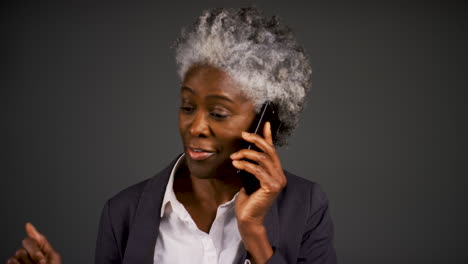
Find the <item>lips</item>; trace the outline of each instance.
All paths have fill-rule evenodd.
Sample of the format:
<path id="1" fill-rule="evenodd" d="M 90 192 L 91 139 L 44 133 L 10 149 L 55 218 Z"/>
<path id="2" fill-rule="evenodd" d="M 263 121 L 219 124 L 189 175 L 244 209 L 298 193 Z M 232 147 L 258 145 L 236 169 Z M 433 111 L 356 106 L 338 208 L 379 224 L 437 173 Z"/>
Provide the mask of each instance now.
<path id="1" fill-rule="evenodd" d="M 191 147 L 187 147 L 187 153 L 193 161 L 194 160 L 199 160 L 197 161 L 205 160 L 214 155 L 215 153 L 215 151 L 202 149 L 202 148 Z"/>

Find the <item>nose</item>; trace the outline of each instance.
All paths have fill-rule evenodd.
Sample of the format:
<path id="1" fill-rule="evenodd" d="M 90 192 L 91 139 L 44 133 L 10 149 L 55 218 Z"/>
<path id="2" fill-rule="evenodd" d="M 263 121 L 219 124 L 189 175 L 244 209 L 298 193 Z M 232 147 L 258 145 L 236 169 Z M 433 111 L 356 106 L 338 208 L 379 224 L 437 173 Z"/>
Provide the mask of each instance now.
<path id="1" fill-rule="evenodd" d="M 191 124 L 189 130 L 190 134 L 195 137 L 207 137 L 210 133 L 209 122 L 208 124 L 207 115 L 202 111 L 197 111 Z"/>

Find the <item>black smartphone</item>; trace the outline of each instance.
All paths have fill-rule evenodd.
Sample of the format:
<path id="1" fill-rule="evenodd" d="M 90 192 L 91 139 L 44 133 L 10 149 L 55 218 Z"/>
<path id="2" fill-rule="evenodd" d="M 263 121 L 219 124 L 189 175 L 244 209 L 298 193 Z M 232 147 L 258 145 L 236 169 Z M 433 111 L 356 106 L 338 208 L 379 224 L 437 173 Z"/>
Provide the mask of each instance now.
<path id="1" fill-rule="evenodd" d="M 278 113 L 274 105 L 268 100 L 262 107 L 260 111 L 257 115 L 250 128 L 248 132 L 257 134 L 263 137 L 264 126 L 267 121 L 270 122 L 273 141 L 275 139 L 277 132 L 281 125 L 279 120 Z M 238 170 L 237 173 L 242 180 L 242 182 L 247 194 L 249 195 L 254 192 L 260 187 L 260 183 L 256 177 L 246 171 L 242 170 Z M 247 142 L 244 148 L 248 149 L 252 149 L 256 151 L 263 152 L 257 147 L 251 143 Z M 249 160 L 250 162 L 255 163 L 255 162 Z"/>

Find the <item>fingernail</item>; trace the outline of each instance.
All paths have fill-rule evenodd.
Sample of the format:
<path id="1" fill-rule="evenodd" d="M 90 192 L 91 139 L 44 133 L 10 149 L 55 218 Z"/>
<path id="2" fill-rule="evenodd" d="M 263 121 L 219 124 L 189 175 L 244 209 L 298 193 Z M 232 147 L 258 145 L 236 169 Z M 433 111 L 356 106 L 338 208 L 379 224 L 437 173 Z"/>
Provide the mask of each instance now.
<path id="1" fill-rule="evenodd" d="M 232 158 L 233 158 L 238 155 L 236 151 L 235 153 L 233 153 L 229 156 Z"/>
<path id="2" fill-rule="evenodd" d="M 250 133 L 243 131 L 242 130 L 242 135 L 247 136 L 251 135 L 250 134 Z"/>

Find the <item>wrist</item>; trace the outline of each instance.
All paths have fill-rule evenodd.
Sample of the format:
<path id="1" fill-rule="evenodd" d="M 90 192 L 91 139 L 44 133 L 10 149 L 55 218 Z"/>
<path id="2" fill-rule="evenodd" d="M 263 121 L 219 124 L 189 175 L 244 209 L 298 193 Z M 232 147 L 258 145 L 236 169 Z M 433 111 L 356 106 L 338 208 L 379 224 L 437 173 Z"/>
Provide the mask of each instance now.
<path id="1" fill-rule="evenodd" d="M 249 228 L 245 227 L 242 231 L 240 230 L 242 241 L 247 252 L 250 260 L 255 264 L 266 263 L 270 259 L 274 252 L 268 239 L 266 229 L 263 225 L 255 227 L 249 225 Z"/>
<path id="2" fill-rule="evenodd" d="M 266 229 L 264 225 L 263 224 L 249 223 L 239 223 L 238 221 L 238 226 L 241 236 L 245 235 L 246 236 L 252 236 L 261 235 L 264 233 L 266 233 Z"/>

